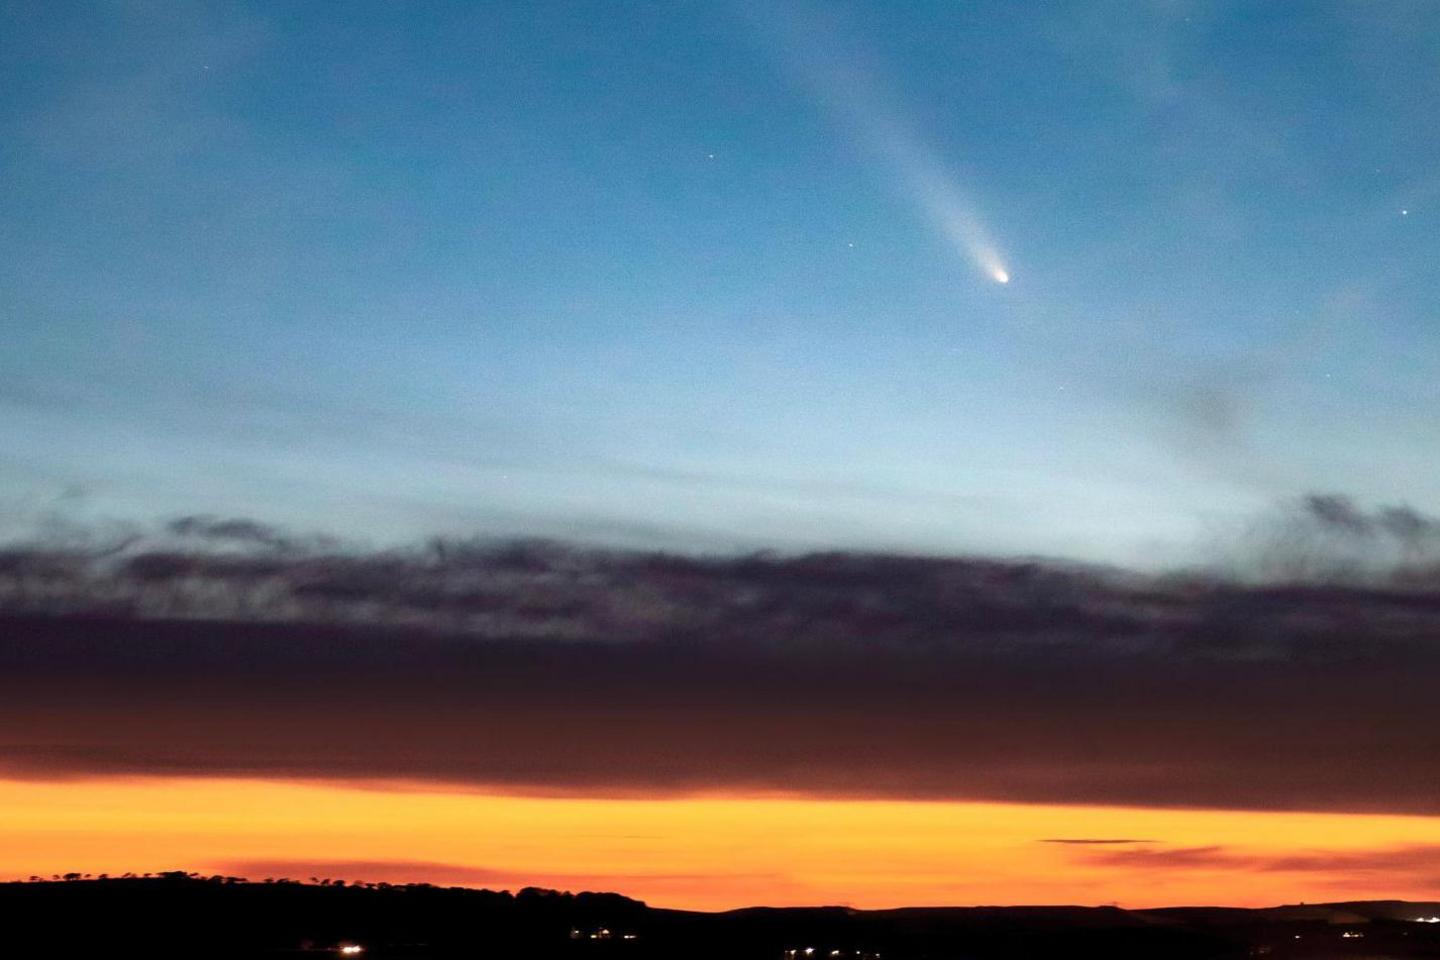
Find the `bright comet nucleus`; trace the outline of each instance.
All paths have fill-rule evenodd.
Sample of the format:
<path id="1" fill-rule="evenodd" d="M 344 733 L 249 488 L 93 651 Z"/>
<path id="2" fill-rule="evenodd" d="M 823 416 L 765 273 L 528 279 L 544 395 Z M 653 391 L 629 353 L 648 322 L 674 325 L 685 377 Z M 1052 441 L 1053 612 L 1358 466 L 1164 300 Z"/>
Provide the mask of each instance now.
<path id="1" fill-rule="evenodd" d="M 991 278 L 1001 284 L 1008 284 L 1010 280 L 1010 276 L 1007 271 L 1002 268 L 996 267 L 991 269 L 990 274 Z"/>

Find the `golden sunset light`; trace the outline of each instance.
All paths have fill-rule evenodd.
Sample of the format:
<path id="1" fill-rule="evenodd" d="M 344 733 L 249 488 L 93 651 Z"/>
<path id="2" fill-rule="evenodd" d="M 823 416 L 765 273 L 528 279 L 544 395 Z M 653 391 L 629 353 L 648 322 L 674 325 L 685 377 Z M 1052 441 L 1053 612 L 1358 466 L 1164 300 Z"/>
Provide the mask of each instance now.
<path id="1" fill-rule="evenodd" d="M 1319 901 L 1337 894 L 1422 897 L 1440 894 L 1437 878 L 1406 850 L 1440 850 L 1440 821 L 1425 817 L 1201 811 L 980 803 L 846 801 L 750 796 L 635 799 L 532 797 L 411 785 L 403 789 L 328 783 L 142 778 L 55 783 L 0 781 L 0 803 L 8 814 L 0 829 L 0 876 L 64 873 L 82 864 L 91 872 L 189 870 L 247 876 L 434 883 L 516 889 L 531 886 L 625 891 L 658 906 L 712 910 L 754 905 L 837 903 L 869 908 L 932 904 L 1116 902 L 1132 907 L 1214 902 L 1258 906 L 1289 897 Z M 1328 870 L 1343 868 L 1343 888 Z"/>

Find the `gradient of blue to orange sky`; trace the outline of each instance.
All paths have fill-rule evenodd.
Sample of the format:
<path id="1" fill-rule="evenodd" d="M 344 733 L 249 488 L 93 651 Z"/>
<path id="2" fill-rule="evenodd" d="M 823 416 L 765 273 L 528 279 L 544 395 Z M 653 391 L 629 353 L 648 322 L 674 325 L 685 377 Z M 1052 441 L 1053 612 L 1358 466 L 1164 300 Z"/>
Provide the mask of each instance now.
<path id="1" fill-rule="evenodd" d="M 1440 896 L 1440 809 L 1429 786 L 1440 759 L 1432 611 L 1375 570 L 1440 557 L 1440 270 L 1440 3 L 965 2 L 294 3 L 0 2 L 0 544 L 23 544 L 0 578 L 1 660 L 0 876 L 191 869 L 209 873 L 619 890 L 665 906 L 1114 902 L 1131 905 Z M 1300 503 L 1325 550 L 1349 537 L 1371 578 L 1277 589 L 1148 581 L 1136 575 L 1235 558 L 1258 520 Z M 178 608 L 234 572 L 193 556 L 258 553 L 287 603 L 189 634 L 54 632 L 24 562 L 64 566 L 67 612 L 97 608 L 217 621 L 214 607 Z M 385 553 L 397 544 L 470 537 L 540 537 L 671 555 L 564 553 L 482 560 L 482 606 L 455 603 L 447 553 Z M 691 567 L 675 557 L 761 549 L 875 551 L 879 559 Z M 528 629 L 554 648 L 430 646 L 439 616 L 447 629 Z M 1054 557 L 1131 571 L 1065 567 L 892 566 L 925 555 Z M 390 589 L 407 576 L 449 598 L 419 615 Z M 245 633 L 267 617 L 293 626 L 320 609 L 334 633 Z M 395 636 L 358 632 L 351 607 L 373 602 Z M 739 612 L 723 638 L 697 627 L 710 604 Z M 822 691 L 789 698 L 790 670 Z M 609 701 L 590 669 L 634 695 Z M 826 700 L 831 681 L 866 708 Z"/>

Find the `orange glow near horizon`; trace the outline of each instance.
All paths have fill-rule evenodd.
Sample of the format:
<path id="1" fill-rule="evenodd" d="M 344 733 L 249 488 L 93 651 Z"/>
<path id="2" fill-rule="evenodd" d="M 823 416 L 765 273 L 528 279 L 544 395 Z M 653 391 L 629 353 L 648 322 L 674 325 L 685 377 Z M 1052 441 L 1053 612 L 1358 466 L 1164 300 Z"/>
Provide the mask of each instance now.
<path id="1" fill-rule="evenodd" d="M 862 801 L 748 796 L 710 796 L 655 799 L 559 798 L 462 791 L 434 786 L 389 789 L 333 783 L 143 778 L 52 782 L 0 780 L 0 879 L 60 873 L 182 870 L 227 874 L 407 881 L 512 889 L 528 885 L 621 892 L 661 906 L 717 910 L 744 905 L 845 904 L 870 908 L 912 905 L 1111 903 L 1135 907 L 1196 903 L 1243 905 L 1379 897 L 1427 898 L 1440 894 L 1440 877 L 1424 867 L 1426 846 L 1440 849 L 1440 818 L 1350 814 L 1269 813 L 976 803 Z M 1146 844 L 1054 844 L 1046 838 L 1153 840 Z"/>

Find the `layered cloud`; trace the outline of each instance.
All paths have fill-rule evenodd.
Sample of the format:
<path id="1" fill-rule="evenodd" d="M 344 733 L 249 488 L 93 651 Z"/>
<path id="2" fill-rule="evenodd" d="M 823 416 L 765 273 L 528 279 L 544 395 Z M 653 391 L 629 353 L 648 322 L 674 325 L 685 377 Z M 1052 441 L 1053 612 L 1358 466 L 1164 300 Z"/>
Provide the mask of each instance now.
<path id="1" fill-rule="evenodd" d="M 1440 812 L 1440 705 L 1432 691 L 1440 663 L 1440 596 L 1411 566 L 1408 581 L 1245 584 L 1193 577 L 1157 578 L 1046 563 L 842 554 L 706 558 L 583 550 L 552 544 L 433 543 L 410 551 L 359 553 L 246 522 L 188 518 L 155 535 L 84 547 L 19 547 L 5 555 L 0 585 L 6 613 L 0 640 L 0 764 L 9 776 L 58 777 L 142 773 L 434 781 L 542 793 L 648 794 L 717 791 L 1275 809 Z M 1306 509 L 1361 536 L 1395 536 L 1390 513 L 1332 516 L 1337 505 L 1313 501 Z"/>
<path id="2" fill-rule="evenodd" d="M 1088 851 L 1081 858 L 1086 864 L 1135 871 L 1178 871 L 1193 873 L 1198 871 L 1241 872 L 1312 875 L 1332 887 L 1353 890 L 1376 889 L 1440 890 L 1440 847 L 1428 843 L 1379 849 L 1302 851 L 1281 853 L 1261 853 L 1233 849 L 1220 845 L 1160 849 L 1146 848 Z"/>
<path id="3" fill-rule="evenodd" d="M 721 650 L 739 646 L 853 648 L 874 651 L 1021 654 L 1160 656 L 1190 660 L 1327 660 L 1428 651 L 1440 627 L 1440 521 L 1404 504 L 1366 509 L 1340 495 L 1313 493 L 1260 518 L 1227 550 L 1228 576 L 1200 572 L 1159 577 L 1051 561 L 842 553 L 705 556 L 582 548 L 554 542 L 436 539 L 410 549 L 364 550 L 322 536 L 300 535 L 248 519 L 186 516 L 155 530 L 126 528 L 0 548 L 0 612 L 402 627 L 428 633 L 505 640 L 527 637 L 611 642 L 668 641 Z"/>
<path id="4" fill-rule="evenodd" d="M 1315 872 L 1333 875 L 1360 872 L 1424 871 L 1434 885 L 1440 877 L 1440 846 L 1420 845 L 1378 850 L 1354 850 L 1275 854 L 1257 854 L 1231 850 L 1219 845 L 1162 849 L 1131 849 L 1088 853 L 1085 860 L 1099 865 L 1164 869 L 1242 869 L 1275 872 Z"/>

